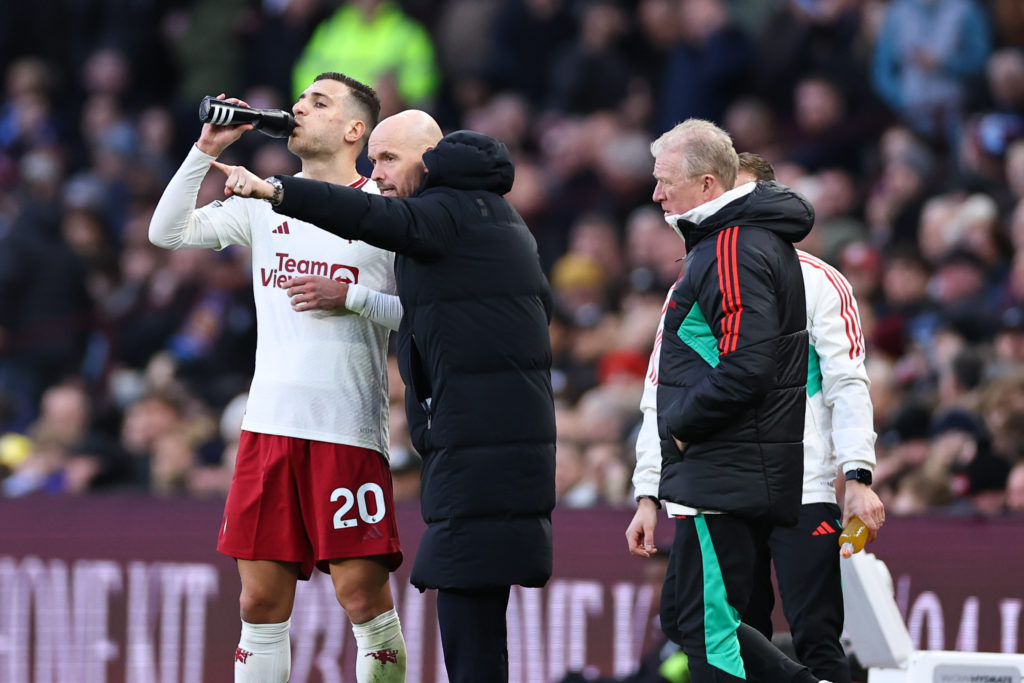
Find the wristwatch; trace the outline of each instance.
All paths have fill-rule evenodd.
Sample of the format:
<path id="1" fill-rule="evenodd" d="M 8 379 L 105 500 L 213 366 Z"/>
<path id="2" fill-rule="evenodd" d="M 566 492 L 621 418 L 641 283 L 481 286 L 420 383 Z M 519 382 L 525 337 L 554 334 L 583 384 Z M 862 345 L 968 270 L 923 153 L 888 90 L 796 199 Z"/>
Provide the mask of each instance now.
<path id="1" fill-rule="evenodd" d="M 273 175 L 264 179 L 273 187 L 273 195 L 269 198 L 265 198 L 272 206 L 276 206 L 281 203 L 283 196 L 283 185 L 279 179 Z"/>
<path id="2" fill-rule="evenodd" d="M 860 468 L 851 470 L 845 472 L 845 479 L 848 481 L 856 481 L 862 484 L 870 486 L 872 483 L 872 472 L 867 469 Z"/>

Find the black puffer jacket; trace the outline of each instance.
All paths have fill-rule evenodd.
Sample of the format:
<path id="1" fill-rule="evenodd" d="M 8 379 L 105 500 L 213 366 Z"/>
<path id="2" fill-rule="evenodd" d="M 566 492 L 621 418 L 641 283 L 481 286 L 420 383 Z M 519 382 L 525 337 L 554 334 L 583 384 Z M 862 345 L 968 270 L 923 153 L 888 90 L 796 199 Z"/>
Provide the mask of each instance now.
<path id="1" fill-rule="evenodd" d="M 672 293 L 665 318 L 658 378 L 658 420 L 663 452 L 660 498 L 677 503 L 749 517 L 766 518 L 780 524 L 796 524 L 801 502 L 804 422 L 808 348 L 803 280 L 794 244 L 808 234 L 813 224 L 813 209 L 801 196 L 776 183 L 758 183 L 753 191 L 726 203 L 697 224 L 680 220 L 676 226 L 688 245 L 684 274 Z M 672 436 L 688 445 L 680 453 Z"/>
<path id="2" fill-rule="evenodd" d="M 346 238 L 357 239 L 396 252 L 396 276 L 405 314 L 398 335 L 399 364 L 406 389 L 406 408 L 413 444 L 423 457 L 421 507 L 428 528 L 421 539 L 411 579 L 418 588 L 472 588 L 512 585 L 543 586 L 552 570 L 551 511 L 554 505 L 554 459 L 555 425 L 550 375 L 551 353 L 548 330 L 551 308 L 550 290 L 539 265 L 536 244 L 523 220 L 502 197 L 511 187 L 515 172 L 504 144 L 480 134 L 462 131 L 450 134 L 423 157 L 429 174 L 412 198 L 387 198 L 321 182 L 283 177 L 284 199 L 277 211 L 305 220 Z"/>

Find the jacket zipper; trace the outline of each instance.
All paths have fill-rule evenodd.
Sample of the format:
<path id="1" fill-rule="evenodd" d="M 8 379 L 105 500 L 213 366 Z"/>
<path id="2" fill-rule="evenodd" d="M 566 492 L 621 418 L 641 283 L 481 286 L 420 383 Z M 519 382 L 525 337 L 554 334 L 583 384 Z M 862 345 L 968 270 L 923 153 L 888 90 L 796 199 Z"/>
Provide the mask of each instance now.
<path id="1" fill-rule="evenodd" d="M 431 397 L 427 397 L 427 398 L 419 402 L 420 405 L 427 417 L 427 430 L 431 429 L 432 423 Z M 412 338 L 413 345 L 416 350 L 418 356 L 418 348 L 415 343 L 417 339 L 413 333 Z M 415 373 L 414 375 L 414 384 L 415 382 Z"/>
<path id="2" fill-rule="evenodd" d="M 427 430 L 431 429 L 432 421 L 431 398 L 428 398 L 420 402 L 420 404 L 424 411 L 427 417 Z"/>

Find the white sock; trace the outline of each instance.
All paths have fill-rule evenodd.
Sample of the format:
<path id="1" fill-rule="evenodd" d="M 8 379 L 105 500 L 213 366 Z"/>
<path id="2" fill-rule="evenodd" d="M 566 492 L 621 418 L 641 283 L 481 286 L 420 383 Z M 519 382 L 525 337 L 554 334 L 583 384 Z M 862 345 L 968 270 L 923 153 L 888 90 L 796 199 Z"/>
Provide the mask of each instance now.
<path id="1" fill-rule="evenodd" d="M 234 683 L 287 683 L 290 672 L 290 664 L 291 654 L 289 638 L 290 619 L 282 623 L 270 624 L 252 624 L 243 620 L 240 640 L 235 654 L 234 671 Z"/>
<path id="2" fill-rule="evenodd" d="M 405 681 L 406 667 L 406 648 L 397 611 L 394 608 L 365 623 L 351 625 L 357 646 L 356 683 L 401 683 Z"/>

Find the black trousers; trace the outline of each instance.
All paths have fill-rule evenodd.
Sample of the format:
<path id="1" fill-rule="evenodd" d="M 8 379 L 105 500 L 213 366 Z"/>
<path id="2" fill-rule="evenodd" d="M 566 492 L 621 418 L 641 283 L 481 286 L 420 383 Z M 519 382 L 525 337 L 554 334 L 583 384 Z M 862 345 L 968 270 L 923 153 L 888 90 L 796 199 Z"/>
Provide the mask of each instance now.
<path id="1" fill-rule="evenodd" d="M 679 644 L 688 657 L 692 683 L 733 683 L 741 681 L 756 681 L 760 683 L 817 683 L 817 679 L 804 667 L 789 659 L 758 631 L 739 620 L 751 596 L 757 548 L 766 541 L 771 528 L 765 524 L 728 515 L 698 515 L 678 518 L 661 600 L 660 614 L 663 629 L 670 639 Z"/>
<path id="2" fill-rule="evenodd" d="M 771 565 L 773 561 L 784 613 L 791 630 L 797 658 L 817 676 L 835 683 L 850 683 L 851 677 L 847 658 L 840 641 L 844 623 L 844 612 L 837 540 L 841 529 L 839 505 L 827 503 L 802 505 L 798 526 L 773 529 L 765 545 L 759 549 L 754 589 L 743 620 L 771 639 L 772 634 L 771 613 L 774 606 L 774 593 L 771 583 Z"/>
<path id="3" fill-rule="evenodd" d="M 506 586 L 485 589 L 465 590 L 438 590 L 437 601 L 437 610 L 446 669 L 450 683 L 508 683 L 508 660 L 506 615 L 510 592 L 510 587 Z"/>

